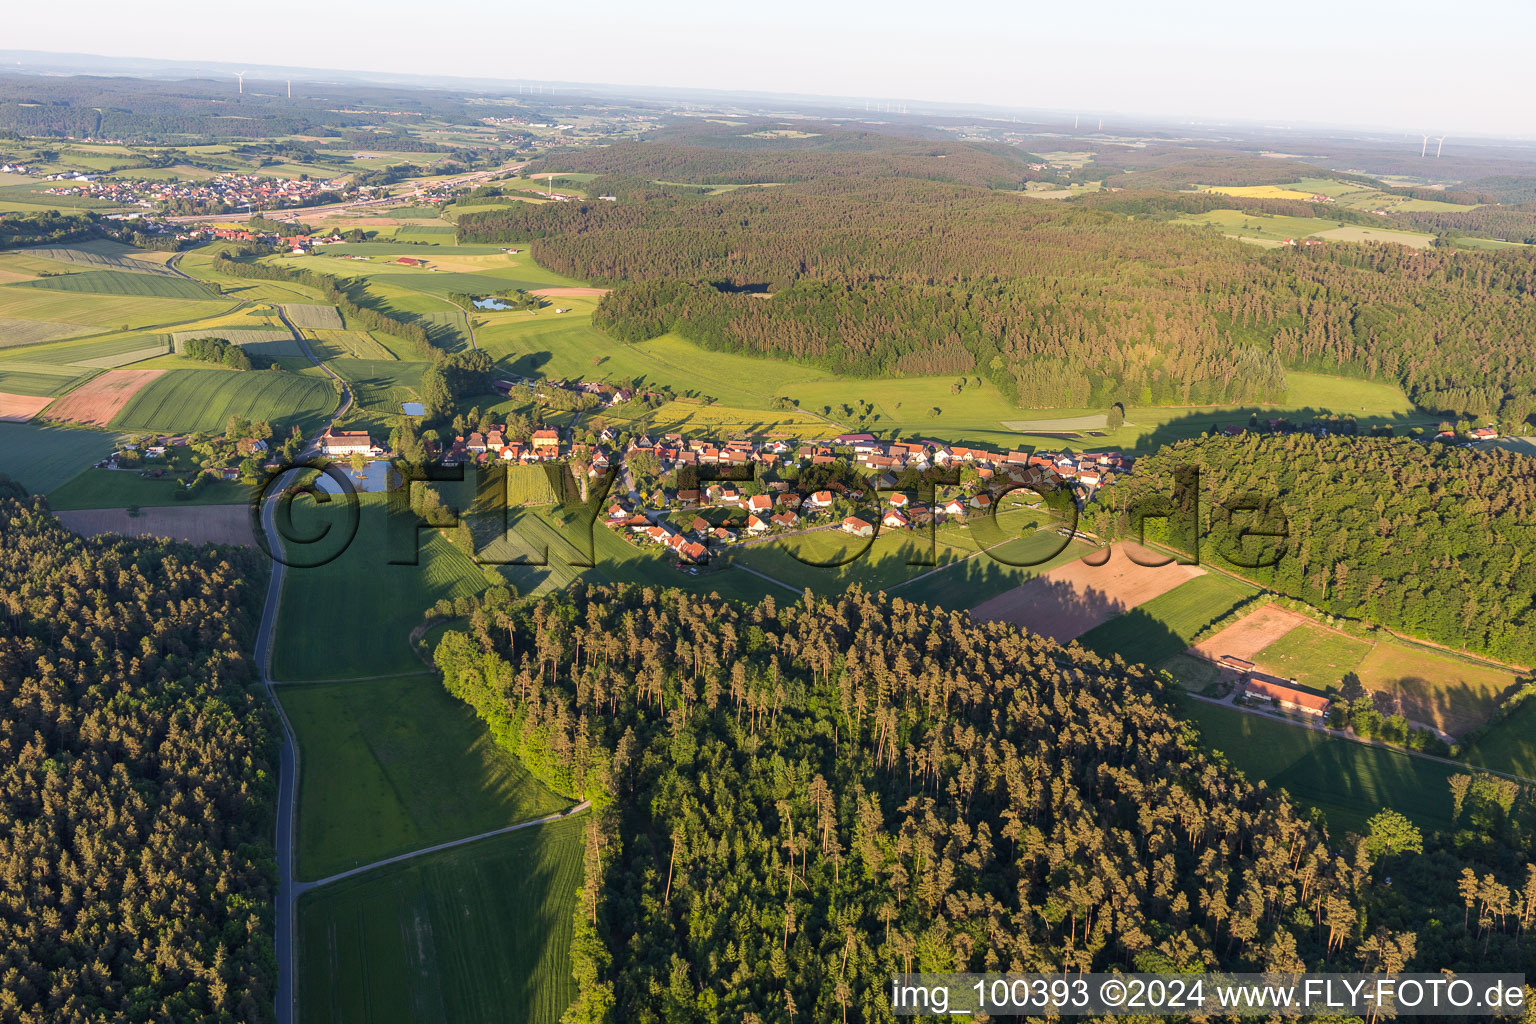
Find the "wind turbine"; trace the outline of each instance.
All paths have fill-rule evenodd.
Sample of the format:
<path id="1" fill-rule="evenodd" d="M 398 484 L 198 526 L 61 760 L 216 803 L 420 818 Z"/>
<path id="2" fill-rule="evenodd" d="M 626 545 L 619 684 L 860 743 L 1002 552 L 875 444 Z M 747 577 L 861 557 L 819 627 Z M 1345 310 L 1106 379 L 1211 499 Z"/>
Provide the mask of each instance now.
<path id="1" fill-rule="evenodd" d="M 1427 155 L 1427 143 L 1430 137 L 1426 134 L 1422 136 L 1423 141 L 1421 147 L 1421 158 Z"/>
<path id="2" fill-rule="evenodd" d="M 1445 137 L 1441 137 L 1435 141 L 1437 141 L 1437 148 L 1436 159 L 1440 157 Z"/>
<path id="3" fill-rule="evenodd" d="M 247 71 L 236 72 L 239 83 L 239 93 L 243 94 L 243 76 L 249 72 Z"/>

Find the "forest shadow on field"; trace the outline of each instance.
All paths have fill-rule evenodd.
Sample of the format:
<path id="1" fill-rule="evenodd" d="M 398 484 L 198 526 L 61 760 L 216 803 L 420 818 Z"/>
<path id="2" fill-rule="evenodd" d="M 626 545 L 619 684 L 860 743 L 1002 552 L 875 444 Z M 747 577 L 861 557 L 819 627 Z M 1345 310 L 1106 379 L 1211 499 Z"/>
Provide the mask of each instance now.
<path id="1" fill-rule="evenodd" d="M 1125 601 L 1101 588 L 1038 576 L 1019 587 L 982 602 L 971 610 L 977 619 L 1008 622 L 1034 633 L 1051 637 L 1064 644 L 1074 641 L 1098 627 L 1135 611 Z M 1160 623 L 1143 613 L 1135 625 L 1151 631 L 1166 633 L 1162 646 L 1180 643 L 1179 639 Z"/>

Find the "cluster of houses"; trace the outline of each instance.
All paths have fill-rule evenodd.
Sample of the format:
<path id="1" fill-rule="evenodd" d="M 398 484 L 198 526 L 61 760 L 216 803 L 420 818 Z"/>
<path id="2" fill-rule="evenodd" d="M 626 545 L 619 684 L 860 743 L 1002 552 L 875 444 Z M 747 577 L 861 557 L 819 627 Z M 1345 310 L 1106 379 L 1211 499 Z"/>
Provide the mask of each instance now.
<path id="1" fill-rule="evenodd" d="M 1131 460 L 1117 452 L 1090 453 L 1000 452 L 933 441 L 885 441 L 868 434 L 846 434 L 809 444 L 788 436 L 722 441 L 670 433 L 658 437 L 636 436 L 619 452 L 619 431 L 604 428 L 594 445 L 570 444 L 555 427 L 540 428 L 526 442 L 508 435 L 505 426 L 494 424 L 454 437 L 439 454 L 444 465 L 537 464 L 577 456 L 586 462 L 593 479 L 638 453 L 649 454 L 662 475 L 688 468 L 761 469 L 766 493 L 749 494 L 735 483 L 716 483 L 698 488 L 657 489 L 651 497 L 651 514 L 619 498 L 608 509 L 606 526 L 627 531 L 638 541 L 663 545 L 685 562 L 707 562 L 710 542 L 725 543 L 813 526 L 835 528 L 856 537 L 869 538 L 878 530 L 913 529 L 990 510 L 996 488 L 1014 485 L 1071 485 L 1083 501 L 1133 468 Z M 833 522 L 835 507 L 863 500 L 864 491 L 835 479 L 805 495 L 783 479 L 772 479 L 781 468 L 830 465 L 839 461 L 872 473 L 875 488 L 893 491 L 873 514 L 845 515 Z M 925 505 L 896 489 L 904 472 L 963 467 L 975 469 L 975 479 L 965 493 Z M 382 456 L 387 450 L 365 431 L 331 430 L 320 439 L 320 453 L 331 457 Z M 714 508 L 732 512 L 727 523 L 696 516 L 687 530 L 663 519 L 661 514 Z"/>
<path id="2" fill-rule="evenodd" d="M 295 253 L 308 252 L 312 247 L 342 243 L 344 239 L 338 232 L 324 237 L 307 235 L 283 235 L 252 231 L 246 228 L 234 227 L 188 227 L 177 234 L 178 240 L 187 241 L 220 240 L 225 241 L 250 242 L 286 248 Z"/>
<path id="3" fill-rule="evenodd" d="M 834 480 L 824 488 L 804 495 L 782 480 L 768 481 L 765 493 L 749 495 L 728 482 L 661 493 L 661 507 L 678 510 L 713 507 L 740 511 L 741 518 L 726 525 L 697 516 L 688 531 L 652 519 L 617 501 L 608 510 L 607 526 L 668 547 L 690 562 L 708 559 L 708 541 L 724 543 L 799 529 L 810 523 L 832 526 L 857 538 L 870 538 L 878 529 L 895 530 L 913 529 L 991 509 L 993 485 L 1044 484 L 1050 479 L 1076 484 L 1084 498 L 1131 468 L 1131 461 L 1116 451 L 1084 455 L 1016 451 L 1004 453 L 931 441 L 883 441 L 868 434 L 845 434 L 822 442 L 799 443 L 787 438 L 720 442 L 668 434 L 658 439 L 642 436 L 632 439 L 626 453 L 645 452 L 654 456 L 662 471 L 701 466 L 740 468 L 755 466 L 772 472 L 789 463 L 801 467 L 845 462 L 878 474 L 873 485 L 882 490 L 894 489 L 905 471 L 972 466 L 977 477 L 973 492 L 924 506 L 903 491 L 892 492 L 873 515 L 846 515 L 832 524 L 826 521 L 839 501 L 855 502 L 864 498 L 863 491 Z"/>
<path id="4" fill-rule="evenodd" d="M 180 209 L 236 209 L 248 206 L 259 209 L 299 206 L 331 193 L 345 193 L 349 187 L 346 180 L 287 179 L 245 174 L 222 174 L 203 181 L 159 181 L 136 179 L 108 178 L 67 172 L 49 177 L 62 183 L 39 191 L 52 195 L 85 196 L 148 209 L 167 205 Z"/>

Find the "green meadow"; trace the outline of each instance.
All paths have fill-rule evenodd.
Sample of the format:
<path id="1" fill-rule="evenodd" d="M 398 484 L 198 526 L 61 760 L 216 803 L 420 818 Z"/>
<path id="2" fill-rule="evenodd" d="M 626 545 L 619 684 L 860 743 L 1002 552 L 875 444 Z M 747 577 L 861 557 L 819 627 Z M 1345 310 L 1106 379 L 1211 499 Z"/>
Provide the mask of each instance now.
<path id="1" fill-rule="evenodd" d="M 472 711 L 445 692 L 434 674 L 426 674 L 359 682 L 284 685 L 278 692 L 299 741 L 301 766 L 296 874 L 303 879 L 319 878 L 401 853 L 553 813 L 570 804 L 535 781 L 514 756 L 498 745 Z"/>
<path id="2" fill-rule="evenodd" d="M 420 531 L 418 564 L 391 564 L 411 558 L 414 545 L 396 534 L 392 545 L 386 518 L 386 494 L 359 494 L 356 537 L 336 557 L 310 568 L 290 567 L 286 575 L 278 622 L 273 668 L 275 678 L 285 681 L 345 679 L 418 672 L 423 664 L 409 645 L 409 632 L 424 620 L 424 614 L 441 598 L 467 597 L 483 591 L 493 579 L 435 530 Z M 312 536 L 330 528 L 325 543 L 303 548 L 309 565 L 335 553 L 350 521 L 339 499 L 322 505 L 303 497 L 293 504 L 295 536 Z"/>
<path id="3" fill-rule="evenodd" d="M 1202 740 L 1254 781 L 1265 780 L 1272 788 L 1285 788 L 1297 802 L 1321 809 L 1332 828 L 1364 831 L 1366 820 L 1385 807 L 1398 810 L 1425 828 L 1449 830 L 1452 810 L 1448 781 L 1458 768 L 1394 751 L 1329 736 L 1321 732 L 1190 698 L 1185 701 L 1185 715 L 1198 727 Z"/>
<path id="4" fill-rule="evenodd" d="M 15 480 L 32 493 L 47 494 L 75 479 L 90 466 L 111 454 L 116 440 L 116 434 L 95 430 L 66 428 L 22 423 L 0 422 L 0 474 Z"/>
<path id="5" fill-rule="evenodd" d="M 298 999 L 300 1024 L 358 1021 L 379 1024 L 450 1021 L 460 1024 L 499 1024 L 511 1020 L 535 1024 L 555 1024 L 576 994 L 568 954 L 582 872 L 584 815 L 429 854 L 306 893 L 299 903 Z"/>
<path id="6" fill-rule="evenodd" d="M 317 432 L 339 402 L 331 384 L 307 375 L 275 370 L 234 371 L 211 369 L 178 369 L 169 371 L 149 382 L 131 398 L 111 423 L 114 429 L 125 431 L 157 430 L 170 432 L 221 431 L 231 415 L 271 421 L 278 432 L 285 435 L 289 426 L 297 425 L 307 434 Z"/>
<path id="7" fill-rule="evenodd" d="M 1089 631 L 1077 639 L 1080 644 L 1106 657 L 1119 654 L 1128 662 L 1139 662 L 1155 666 L 1185 650 L 1201 630 L 1219 620 L 1260 592 L 1255 587 L 1222 574 L 1208 573 L 1191 580 Z"/>

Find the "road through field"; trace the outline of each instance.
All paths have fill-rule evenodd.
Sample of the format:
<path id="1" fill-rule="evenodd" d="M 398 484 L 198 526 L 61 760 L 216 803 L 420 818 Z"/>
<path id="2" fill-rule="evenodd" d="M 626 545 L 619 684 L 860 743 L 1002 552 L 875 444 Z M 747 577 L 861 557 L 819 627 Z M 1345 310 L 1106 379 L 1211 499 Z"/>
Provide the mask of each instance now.
<path id="1" fill-rule="evenodd" d="M 274 691 L 271 676 L 272 643 L 286 570 L 282 563 L 273 558 L 270 578 L 254 649 L 254 659 L 260 680 L 280 720 L 283 733 L 280 751 L 279 786 L 275 841 L 279 878 L 275 920 L 274 951 L 278 969 L 276 992 L 276 1024 L 292 1024 L 294 1017 L 297 960 L 295 955 L 296 903 L 293 874 L 298 756 L 295 734 L 284 710 Z M 281 492 L 273 488 L 261 511 L 261 529 L 273 546 L 279 543 L 274 517 Z"/>

